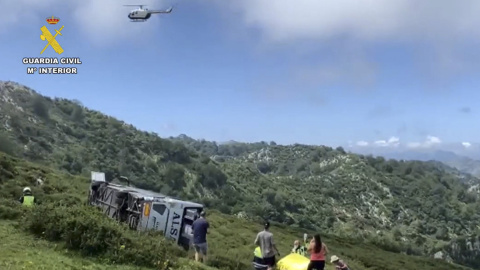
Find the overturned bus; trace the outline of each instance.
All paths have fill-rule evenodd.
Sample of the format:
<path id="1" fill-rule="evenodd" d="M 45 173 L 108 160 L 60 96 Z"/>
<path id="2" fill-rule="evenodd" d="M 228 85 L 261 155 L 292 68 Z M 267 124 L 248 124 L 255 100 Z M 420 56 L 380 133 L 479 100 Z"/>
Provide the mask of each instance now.
<path id="1" fill-rule="evenodd" d="M 174 240 L 177 244 L 189 250 L 192 240 L 191 225 L 196 220 L 203 209 L 203 205 L 197 203 L 179 200 L 154 192 L 137 188 L 130 186 L 126 186 L 107 182 L 105 178 L 105 173 L 99 172 L 91 172 L 91 183 L 88 203 L 93 206 L 99 207 L 108 216 L 120 222 L 125 223 L 132 229 L 141 231 L 150 230 L 154 230 L 161 231 L 166 238 Z"/>

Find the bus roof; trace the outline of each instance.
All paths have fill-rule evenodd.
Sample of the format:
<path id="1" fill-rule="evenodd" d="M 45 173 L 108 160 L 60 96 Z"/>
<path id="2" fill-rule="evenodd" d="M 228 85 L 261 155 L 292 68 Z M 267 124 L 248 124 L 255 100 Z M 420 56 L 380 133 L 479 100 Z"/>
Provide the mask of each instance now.
<path id="1" fill-rule="evenodd" d="M 186 207 L 194 207 L 203 208 L 203 205 L 201 204 L 189 201 L 184 201 L 176 198 L 170 197 L 160 193 L 139 188 L 131 186 L 125 186 L 120 184 L 110 183 L 106 182 L 105 173 L 101 172 L 97 172 L 91 171 L 91 183 L 98 182 L 102 182 L 107 183 L 109 187 L 113 188 L 122 192 L 127 192 L 134 196 L 139 198 L 143 197 L 145 200 L 152 201 L 164 201 L 175 202 L 189 205 Z"/>

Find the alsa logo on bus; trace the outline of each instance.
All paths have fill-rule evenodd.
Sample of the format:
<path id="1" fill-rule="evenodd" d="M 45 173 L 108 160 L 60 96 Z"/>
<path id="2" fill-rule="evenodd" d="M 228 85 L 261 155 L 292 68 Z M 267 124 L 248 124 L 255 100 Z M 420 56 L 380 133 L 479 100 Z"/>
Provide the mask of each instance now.
<path id="1" fill-rule="evenodd" d="M 173 212 L 172 224 L 171 225 L 170 231 L 170 235 L 175 236 L 175 237 L 179 235 L 178 234 L 180 230 L 180 215 L 175 212 Z"/>
<path id="2" fill-rule="evenodd" d="M 169 236 L 175 238 L 173 239 L 177 239 L 180 231 L 181 216 L 175 212 L 173 212 L 172 222 L 171 223 Z M 151 204 L 149 203 L 145 203 L 144 208 L 144 216 L 148 217 L 150 214 L 151 208 Z M 159 222 L 157 222 L 156 217 L 153 217 L 153 223 L 156 230 L 158 230 L 159 224 Z"/>

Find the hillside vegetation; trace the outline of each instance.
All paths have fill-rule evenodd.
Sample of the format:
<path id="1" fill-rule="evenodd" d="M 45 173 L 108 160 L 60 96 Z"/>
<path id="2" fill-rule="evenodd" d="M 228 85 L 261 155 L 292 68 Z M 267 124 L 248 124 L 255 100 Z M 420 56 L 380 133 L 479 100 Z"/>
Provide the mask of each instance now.
<path id="1" fill-rule="evenodd" d="M 323 146 L 292 145 L 284 146 L 263 142 L 252 144 L 233 143 L 221 145 L 211 142 L 181 136 L 177 138 L 163 139 L 156 134 L 141 131 L 128 124 L 84 107 L 78 102 L 42 97 L 27 87 L 11 82 L 1 82 L 0 87 L 0 151 L 76 175 L 86 175 L 92 170 L 109 172 L 109 176 L 120 174 L 129 177 L 134 185 L 187 199 L 196 200 L 225 214 L 238 216 L 247 221 L 264 218 L 287 225 L 291 228 L 305 228 L 373 244 L 391 251 L 430 256 L 436 251 L 449 248 L 450 240 L 475 234 L 480 220 L 480 204 L 477 192 L 471 187 L 479 182 L 476 178 L 433 162 L 406 162 L 347 153 L 341 148 L 334 149 Z M 46 178 L 40 173 L 34 177 Z M 458 258 L 457 262 L 461 263 L 465 260 Z"/>
<path id="2" fill-rule="evenodd" d="M 419 151 L 411 150 L 413 151 L 393 152 L 389 152 L 379 153 L 375 154 L 378 155 L 389 158 L 398 159 L 411 160 L 428 161 L 432 160 L 439 161 L 449 166 L 457 169 L 462 172 L 470 174 L 477 177 L 480 177 L 480 160 L 476 160 L 466 156 L 462 156 L 449 151 L 436 150 L 424 151 Z"/>
<path id="3" fill-rule="evenodd" d="M 478 183 L 478 179 L 436 162 L 386 160 L 381 157 L 364 156 L 346 153 L 341 147 L 334 149 L 328 147 L 299 145 L 284 146 L 263 142 L 254 144 L 234 143 L 219 145 L 212 142 L 194 140 L 184 136 L 179 136 L 173 141 L 182 141 L 190 148 L 210 156 L 221 164 L 229 177 L 234 180 L 240 177 L 233 168 L 244 168 L 243 172 L 247 171 L 251 174 L 235 183 L 252 193 L 258 193 L 258 186 L 246 181 L 249 177 L 257 177 L 266 188 L 259 195 L 267 198 L 268 205 L 275 205 L 279 220 L 292 223 L 299 223 L 302 227 L 315 225 L 319 225 L 322 230 L 342 233 L 353 228 L 393 231 L 397 239 L 405 237 L 415 241 L 419 246 L 430 237 L 439 240 L 447 240 L 459 235 L 468 235 L 477 229 L 479 204 L 478 193 L 470 189 Z M 301 217 L 310 217 L 318 222 L 311 223 Z M 293 219 L 285 218 L 284 213 Z M 363 230 L 354 230 L 359 233 Z M 274 183 L 269 185 L 266 181 Z"/>
<path id="4" fill-rule="evenodd" d="M 208 237 L 210 253 L 209 267 L 192 262 L 193 254 L 187 253 L 155 234 L 139 234 L 104 216 L 95 208 L 86 206 L 89 179 L 59 172 L 46 167 L 19 160 L 0 153 L 0 234 L 2 251 L 0 255 L 0 269 L 117 269 L 128 270 L 132 269 L 193 270 L 207 270 L 212 269 L 239 270 L 250 269 L 254 246 L 253 241 L 257 232 L 261 229 L 261 224 L 249 222 L 237 217 L 224 215 L 216 211 L 210 211 L 207 217 L 211 224 L 211 232 Z M 429 270 L 467 270 L 467 268 L 432 259 L 406 255 L 385 251 L 369 244 L 326 235 L 322 240 L 328 245 L 331 252 L 344 258 L 353 269 L 364 270 L 382 269 L 387 270 L 403 269 L 408 270 L 424 269 Z M 275 223 L 272 230 L 282 255 L 288 254 L 294 240 L 301 238 L 306 231 Z M 30 185 L 40 204 L 32 212 L 13 203 L 21 194 L 22 187 Z M 40 186 L 34 185 L 37 175 L 42 175 L 46 181 Z M 326 270 L 334 270 L 333 266 L 329 264 Z"/>

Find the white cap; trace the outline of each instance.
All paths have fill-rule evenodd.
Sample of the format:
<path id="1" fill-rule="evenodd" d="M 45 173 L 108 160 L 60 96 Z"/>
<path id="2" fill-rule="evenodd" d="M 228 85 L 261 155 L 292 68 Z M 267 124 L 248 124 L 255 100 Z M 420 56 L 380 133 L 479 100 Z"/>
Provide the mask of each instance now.
<path id="1" fill-rule="evenodd" d="M 331 258 L 331 263 L 338 261 L 339 259 L 336 255 L 332 255 Z"/>
<path id="2" fill-rule="evenodd" d="M 23 190 L 24 194 L 26 192 L 31 192 L 31 189 L 29 187 L 25 187 Z"/>

